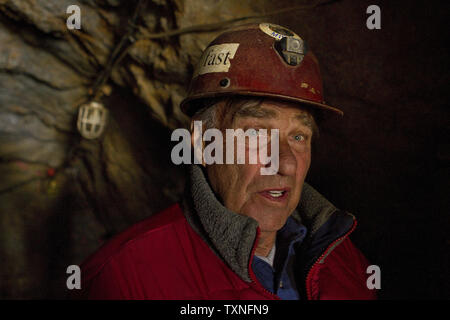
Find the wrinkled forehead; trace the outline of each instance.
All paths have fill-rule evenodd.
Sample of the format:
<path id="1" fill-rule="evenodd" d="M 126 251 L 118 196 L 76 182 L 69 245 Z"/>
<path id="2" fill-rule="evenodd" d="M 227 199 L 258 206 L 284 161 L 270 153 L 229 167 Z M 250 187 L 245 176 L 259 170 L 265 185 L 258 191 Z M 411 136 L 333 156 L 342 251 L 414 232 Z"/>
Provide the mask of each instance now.
<path id="1" fill-rule="evenodd" d="M 228 106 L 229 115 L 228 123 L 235 123 L 236 120 L 241 119 L 252 119 L 271 120 L 280 118 L 287 114 L 292 118 L 299 121 L 303 125 L 313 128 L 313 117 L 309 111 L 298 103 L 274 100 L 262 98 L 260 99 L 241 99 L 232 101 Z"/>

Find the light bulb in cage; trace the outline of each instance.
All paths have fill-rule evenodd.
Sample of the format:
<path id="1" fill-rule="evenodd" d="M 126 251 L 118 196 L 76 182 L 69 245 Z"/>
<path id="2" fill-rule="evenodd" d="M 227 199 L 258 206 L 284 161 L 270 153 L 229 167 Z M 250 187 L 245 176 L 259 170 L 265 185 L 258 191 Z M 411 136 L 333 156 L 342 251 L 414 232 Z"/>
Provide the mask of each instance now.
<path id="1" fill-rule="evenodd" d="M 104 130 L 106 126 L 108 111 L 102 104 L 98 102 L 93 101 L 91 102 L 80 106 L 78 116 L 77 127 L 80 133 L 84 138 L 89 139 L 94 139 L 100 137 Z"/>

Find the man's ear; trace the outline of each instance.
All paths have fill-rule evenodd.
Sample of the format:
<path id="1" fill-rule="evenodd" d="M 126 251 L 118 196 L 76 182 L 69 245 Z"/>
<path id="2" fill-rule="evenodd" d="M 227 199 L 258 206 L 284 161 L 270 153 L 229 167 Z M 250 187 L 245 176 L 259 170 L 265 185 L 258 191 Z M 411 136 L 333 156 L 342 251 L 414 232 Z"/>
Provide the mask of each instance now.
<path id="1" fill-rule="evenodd" d="M 192 150 L 194 150 L 194 158 L 196 154 L 201 157 L 201 165 L 206 168 L 206 164 L 203 155 L 203 151 L 205 147 L 205 143 L 203 139 L 204 129 L 204 127 L 202 121 L 192 118 L 190 123 L 191 141 Z M 197 139 L 197 144 L 196 142 Z M 201 145 L 201 150 L 200 148 Z"/>

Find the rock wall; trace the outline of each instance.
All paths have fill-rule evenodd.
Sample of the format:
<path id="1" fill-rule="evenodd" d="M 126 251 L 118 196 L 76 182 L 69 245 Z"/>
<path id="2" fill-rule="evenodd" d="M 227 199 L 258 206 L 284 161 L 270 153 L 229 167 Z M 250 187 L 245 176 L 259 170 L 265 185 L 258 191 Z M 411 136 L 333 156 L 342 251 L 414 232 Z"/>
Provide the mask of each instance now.
<path id="1" fill-rule="evenodd" d="M 77 108 L 87 100 L 99 74 L 104 68 L 115 47 L 129 26 L 137 1 L 67 0 L 0 0 L 0 147 L 0 253 L 1 267 L 0 298 L 21 298 L 63 297 L 65 293 L 65 268 L 71 264 L 78 264 L 110 237 L 121 230 L 177 201 L 183 190 L 185 178 L 184 168 L 173 166 L 170 160 L 170 129 L 186 126 L 189 120 L 178 109 L 195 63 L 215 32 L 188 33 L 182 36 L 152 40 L 147 37 L 156 33 L 253 14 L 268 7 L 264 1 L 241 2 L 237 1 L 146 1 L 144 9 L 139 12 L 135 41 L 120 64 L 113 70 L 105 91 L 112 92 L 102 100 L 110 112 L 108 126 L 102 139 L 90 141 L 81 138 L 76 129 Z M 81 8 L 81 30 L 68 30 L 66 8 L 74 3 Z"/>

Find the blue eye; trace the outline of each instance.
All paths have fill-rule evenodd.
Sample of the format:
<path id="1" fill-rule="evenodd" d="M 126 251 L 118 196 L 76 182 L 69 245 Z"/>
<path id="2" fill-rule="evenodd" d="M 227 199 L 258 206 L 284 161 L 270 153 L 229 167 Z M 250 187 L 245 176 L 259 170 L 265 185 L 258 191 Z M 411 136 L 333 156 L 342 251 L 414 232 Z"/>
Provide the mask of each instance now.
<path id="1" fill-rule="evenodd" d="M 304 141 L 305 139 L 303 135 L 297 135 L 293 138 L 297 141 Z"/>

